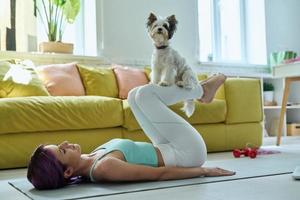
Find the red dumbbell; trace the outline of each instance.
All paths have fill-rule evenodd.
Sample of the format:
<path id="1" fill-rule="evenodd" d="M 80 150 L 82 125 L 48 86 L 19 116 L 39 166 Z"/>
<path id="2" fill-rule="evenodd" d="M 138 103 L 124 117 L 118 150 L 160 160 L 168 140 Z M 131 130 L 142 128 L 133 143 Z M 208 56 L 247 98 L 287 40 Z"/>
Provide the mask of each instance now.
<path id="1" fill-rule="evenodd" d="M 249 156 L 251 158 L 255 158 L 257 155 L 257 150 L 256 148 L 252 148 L 246 147 L 248 148 L 240 149 L 235 149 L 233 150 L 233 154 L 235 158 L 239 158 L 242 154 L 243 155 L 247 157 Z"/>

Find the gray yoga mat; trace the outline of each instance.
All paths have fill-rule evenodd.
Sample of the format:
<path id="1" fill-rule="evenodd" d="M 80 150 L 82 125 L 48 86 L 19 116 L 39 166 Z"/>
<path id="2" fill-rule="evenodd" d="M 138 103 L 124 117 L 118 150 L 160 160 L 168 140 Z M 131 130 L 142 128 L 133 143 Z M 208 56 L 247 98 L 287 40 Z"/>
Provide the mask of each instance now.
<path id="1" fill-rule="evenodd" d="M 295 167 L 300 165 L 300 154 L 287 152 L 289 153 L 281 153 L 277 154 L 260 156 L 255 159 L 246 158 L 212 161 L 207 161 L 205 164 L 206 167 L 213 167 L 217 166 L 238 172 L 234 176 L 212 177 L 203 177 L 181 180 L 146 182 L 122 183 L 100 183 L 96 184 L 88 183 L 74 185 L 55 190 L 39 191 L 33 188 L 33 187 L 25 178 L 21 179 L 17 179 L 9 181 L 9 184 L 19 191 L 31 199 L 38 200 L 58 200 L 79 199 L 91 197 L 96 197 L 120 194 L 143 191 L 191 185 L 200 184 L 207 184 L 217 182 L 237 180 L 242 179 L 291 173 L 295 168 Z"/>

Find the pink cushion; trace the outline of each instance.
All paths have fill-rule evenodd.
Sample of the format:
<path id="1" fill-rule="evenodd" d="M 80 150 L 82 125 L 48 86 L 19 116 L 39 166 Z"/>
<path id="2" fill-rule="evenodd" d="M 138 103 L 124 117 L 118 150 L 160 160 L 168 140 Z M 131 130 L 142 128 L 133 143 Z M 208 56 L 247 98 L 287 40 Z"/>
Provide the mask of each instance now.
<path id="1" fill-rule="evenodd" d="M 113 68 L 117 80 L 119 92 L 119 98 L 123 99 L 127 99 L 128 94 L 130 90 L 138 86 L 144 85 L 148 83 L 149 81 L 147 78 L 146 73 L 145 75 L 144 70 L 127 67 L 125 67 L 118 65 L 114 65 Z"/>
<path id="2" fill-rule="evenodd" d="M 37 70 L 39 76 L 42 80 L 48 91 L 52 96 L 81 96 L 85 95 L 85 92 L 84 87 L 82 82 L 77 68 L 76 63 L 70 63 L 66 64 L 57 64 L 41 66 L 38 67 Z"/>

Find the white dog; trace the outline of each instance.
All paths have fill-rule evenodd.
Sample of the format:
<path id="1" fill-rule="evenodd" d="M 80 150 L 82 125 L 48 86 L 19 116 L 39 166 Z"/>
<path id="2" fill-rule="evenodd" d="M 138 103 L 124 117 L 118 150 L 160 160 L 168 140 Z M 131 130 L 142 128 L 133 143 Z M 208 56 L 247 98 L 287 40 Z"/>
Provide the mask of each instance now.
<path id="1" fill-rule="evenodd" d="M 184 58 L 179 55 L 178 52 L 173 49 L 169 46 L 169 41 L 172 37 L 176 29 L 177 21 L 174 15 L 167 17 L 166 19 L 158 18 L 152 13 L 150 13 L 147 23 L 148 32 L 150 37 L 153 41 L 155 48 L 152 55 L 151 66 L 152 70 L 151 75 L 151 82 L 157 84 L 161 86 L 169 86 L 175 84 L 181 87 L 188 89 L 192 89 L 198 82 L 197 76 L 193 71 L 187 64 Z M 184 106 L 182 109 L 189 118 L 192 115 L 195 109 L 194 100 L 191 99 L 184 102 Z"/>

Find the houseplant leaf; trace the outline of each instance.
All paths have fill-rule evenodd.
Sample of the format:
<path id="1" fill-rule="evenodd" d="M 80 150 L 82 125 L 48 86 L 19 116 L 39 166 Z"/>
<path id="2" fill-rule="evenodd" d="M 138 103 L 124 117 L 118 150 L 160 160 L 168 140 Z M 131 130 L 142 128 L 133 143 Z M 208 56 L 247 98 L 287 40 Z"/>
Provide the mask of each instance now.
<path id="1" fill-rule="evenodd" d="M 66 0 L 65 4 L 63 6 L 63 13 L 67 22 L 71 24 L 72 23 L 74 23 L 75 19 L 79 12 L 80 8 L 80 0 Z"/>
<path id="2" fill-rule="evenodd" d="M 57 7 L 61 7 L 65 4 L 67 0 L 52 0 L 50 1 L 54 1 L 53 2 Z"/>

